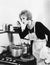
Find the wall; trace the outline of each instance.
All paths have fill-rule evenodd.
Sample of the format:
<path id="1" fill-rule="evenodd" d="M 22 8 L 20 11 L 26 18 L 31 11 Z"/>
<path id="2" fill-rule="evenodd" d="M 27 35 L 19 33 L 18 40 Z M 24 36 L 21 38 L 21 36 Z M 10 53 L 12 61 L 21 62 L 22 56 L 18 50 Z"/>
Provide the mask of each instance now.
<path id="1" fill-rule="evenodd" d="M 46 9 L 48 10 L 47 7 L 48 9 L 47 1 L 49 0 L 0 0 L 0 28 L 2 28 L 2 24 L 6 23 L 10 24 L 8 23 L 13 23 L 11 24 L 16 25 L 17 19 L 18 21 L 18 16 L 21 10 L 26 9 L 31 11 L 33 16 L 33 20 L 35 21 L 38 20 L 45 24 L 50 30 L 50 26 L 49 23 L 50 23 L 47 18 L 47 16 L 46 12 L 47 14 Z M 46 7 L 46 5 L 47 5 L 47 6 Z M 49 19 L 50 19 L 50 18 L 49 17 Z M 46 21 L 47 21 L 47 22 L 46 23 Z"/>
<path id="2" fill-rule="evenodd" d="M 37 20 L 41 22 L 50 30 L 50 1 L 49 0 L 0 0 L 0 29 L 2 29 L 2 26 L 4 23 L 6 23 L 8 24 L 11 23 L 11 24 L 16 25 L 16 23 L 18 19 L 18 16 L 21 10 L 24 10 L 24 9 L 30 10 L 32 12 L 33 18 L 34 21 L 37 21 Z M 2 35 L 0 35 L 1 37 L 0 37 L 0 47 L 2 45 L 2 42 L 4 42 L 3 44 L 6 45 L 5 43 L 9 44 L 9 41 L 6 34 L 6 36 L 4 34 L 2 38 Z M 7 43 L 7 40 L 8 40 L 8 43 Z M 5 37 L 5 39 L 4 38 Z M 6 40 L 7 39 L 7 40 Z M 3 40 L 4 40 L 4 41 Z M 6 40 L 6 41 L 5 40 Z M 5 41 L 5 42 L 4 41 Z"/>

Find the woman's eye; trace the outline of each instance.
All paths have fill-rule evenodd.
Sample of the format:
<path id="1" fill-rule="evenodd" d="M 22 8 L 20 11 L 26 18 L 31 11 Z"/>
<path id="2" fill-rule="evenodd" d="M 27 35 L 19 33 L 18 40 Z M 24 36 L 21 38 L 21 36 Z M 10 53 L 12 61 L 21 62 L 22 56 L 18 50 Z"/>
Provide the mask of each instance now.
<path id="1" fill-rule="evenodd" d="M 22 19 L 21 18 L 21 20 L 22 20 Z"/>
<path id="2" fill-rule="evenodd" d="M 25 19 L 24 17 L 23 19 Z"/>

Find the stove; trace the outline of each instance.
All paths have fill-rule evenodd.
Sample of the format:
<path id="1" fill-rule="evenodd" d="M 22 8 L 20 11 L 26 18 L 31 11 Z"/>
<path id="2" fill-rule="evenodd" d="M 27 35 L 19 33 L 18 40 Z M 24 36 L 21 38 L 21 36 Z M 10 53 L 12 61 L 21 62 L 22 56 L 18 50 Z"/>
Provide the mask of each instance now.
<path id="1" fill-rule="evenodd" d="M 14 57 L 10 54 L 12 53 L 3 52 L 5 53 L 0 54 L 0 63 L 4 63 L 11 64 L 16 64 L 14 65 L 21 64 L 22 63 L 22 59 L 21 61 L 20 57 Z"/>
<path id="2" fill-rule="evenodd" d="M 28 56 L 28 54 L 19 56 L 17 57 L 13 57 L 12 54 L 8 48 L 7 51 L 3 51 L 0 55 L 0 63 L 5 63 L 11 65 L 19 65 L 17 64 L 24 65 L 36 65 L 36 58 L 35 57 L 29 54 Z M 27 61 L 25 61 L 23 60 L 27 60 Z M 21 58 L 22 56 L 22 60 Z M 26 59 L 30 59 L 28 60 Z M 33 57 L 33 60 L 32 58 Z"/>

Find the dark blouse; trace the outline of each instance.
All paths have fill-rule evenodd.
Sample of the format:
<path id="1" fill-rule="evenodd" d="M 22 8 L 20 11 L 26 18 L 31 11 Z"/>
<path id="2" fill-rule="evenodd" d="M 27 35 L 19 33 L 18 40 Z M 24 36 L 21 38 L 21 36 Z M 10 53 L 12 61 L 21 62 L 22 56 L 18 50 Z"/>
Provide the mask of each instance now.
<path id="1" fill-rule="evenodd" d="M 37 38 L 41 39 L 45 39 L 45 33 L 48 37 L 48 41 L 47 46 L 50 47 L 50 31 L 40 22 L 36 22 L 35 27 L 35 33 L 37 37 Z M 29 29 L 28 29 L 27 25 L 25 29 L 22 33 L 21 26 L 18 30 L 18 32 L 21 38 L 24 38 L 29 32 L 32 33 L 34 32 L 34 26 L 31 30 Z"/>
<path id="2" fill-rule="evenodd" d="M 48 37 L 47 46 L 50 47 L 50 32 L 42 23 L 38 22 L 37 21 L 35 26 L 36 30 L 36 34 L 38 38 L 43 39 L 45 38 L 45 33 Z"/>

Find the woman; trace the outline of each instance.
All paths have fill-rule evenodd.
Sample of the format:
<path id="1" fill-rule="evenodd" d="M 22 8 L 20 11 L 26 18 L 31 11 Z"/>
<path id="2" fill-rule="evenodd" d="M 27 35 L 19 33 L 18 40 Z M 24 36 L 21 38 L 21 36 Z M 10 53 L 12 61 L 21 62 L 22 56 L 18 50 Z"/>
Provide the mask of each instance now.
<path id="1" fill-rule="evenodd" d="M 39 50 L 42 49 L 42 46 L 44 48 L 44 47 L 46 48 L 45 46 L 47 46 L 50 47 L 50 31 L 41 22 L 36 22 L 36 23 L 32 20 L 32 14 L 28 10 L 23 10 L 23 11 L 21 11 L 21 13 L 19 14 L 19 17 L 21 21 L 18 22 L 22 26 L 19 28 L 19 34 L 21 38 L 23 38 L 23 39 L 26 38 L 30 40 L 33 40 L 34 42 L 33 45 L 31 44 L 31 48 L 32 48 L 30 53 L 32 54 L 33 53 L 33 55 L 35 55 L 35 57 L 37 57 L 36 55 L 38 55 L 40 51 Z M 43 59 L 45 58 L 42 58 L 42 56 L 40 52 L 40 57 Z M 48 40 L 46 40 L 46 34 L 48 38 Z M 46 41 L 47 41 L 47 44 L 46 44 Z M 42 50 L 41 52 L 43 52 Z M 32 44 L 32 41 L 31 41 Z M 26 36 L 26 35 L 28 35 Z M 32 46 L 34 46 L 32 47 Z M 33 51 L 32 50 L 33 49 Z"/>
<path id="2" fill-rule="evenodd" d="M 19 19 L 20 17 L 21 22 L 18 22 L 22 25 L 21 26 L 19 29 L 19 34 L 22 39 L 26 39 L 31 40 L 31 44 L 30 53 L 32 56 L 32 41 L 33 43 L 32 39 L 31 35 L 32 37 L 32 32 L 34 32 L 34 27 L 35 23 L 33 23 L 32 16 L 32 15 L 29 11 L 25 10 L 23 11 L 19 14 Z"/>

